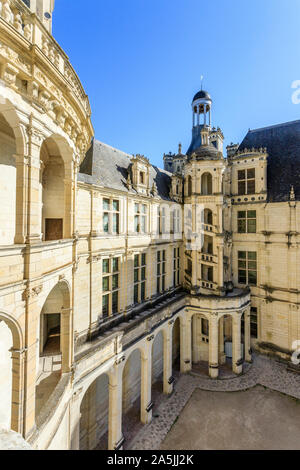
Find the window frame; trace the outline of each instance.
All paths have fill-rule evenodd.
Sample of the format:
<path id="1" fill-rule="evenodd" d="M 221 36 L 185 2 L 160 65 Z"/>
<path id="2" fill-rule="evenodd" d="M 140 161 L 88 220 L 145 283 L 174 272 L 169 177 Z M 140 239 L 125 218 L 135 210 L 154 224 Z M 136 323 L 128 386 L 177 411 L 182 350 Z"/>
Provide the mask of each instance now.
<path id="1" fill-rule="evenodd" d="M 156 257 L 156 278 L 157 282 L 156 289 L 156 293 L 159 294 L 165 292 L 166 288 L 166 250 L 157 250 Z"/>
<path id="2" fill-rule="evenodd" d="M 107 258 L 102 258 L 102 318 L 107 318 L 114 315 L 118 314 L 120 309 L 119 301 L 120 301 L 119 295 L 120 291 L 120 277 L 121 273 L 120 268 L 120 257 L 114 257 L 110 258 L 106 257 Z M 117 308 L 114 308 L 116 295 L 117 297 Z M 106 308 L 104 312 L 104 298 L 107 299 L 107 302 L 105 301 Z M 107 287 L 104 291 L 104 281 L 107 282 Z M 104 269 L 104 263 L 107 263 L 107 270 Z M 116 288 L 113 284 L 117 278 L 117 283 Z M 117 262 L 117 267 L 114 266 L 115 262 Z"/>
<path id="3" fill-rule="evenodd" d="M 120 199 L 112 197 L 102 197 L 102 232 L 105 234 L 116 235 L 120 235 Z M 115 224 L 114 220 L 116 216 L 117 230 L 114 230 L 114 224 Z M 118 203 L 118 208 L 117 211 L 114 207 L 114 203 Z M 106 201 L 108 201 L 108 208 L 104 206 Z M 106 222 L 107 223 L 107 231 L 105 228 Z M 107 219 L 107 222 L 103 221 Z"/>
<path id="4" fill-rule="evenodd" d="M 239 169 L 237 174 L 238 188 L 238 195 L 247 195 L 256 194 L 256 168 L 246 168 L 242 169 Z M 249 177 L 248 173 L 250 172 L 254 172 L 254 176 L 253 177 Z M 254 191 L 250 190 L 249 189 L 249 185 L 250 187 L 253 183 L 254 185 Z M 244 171 L 244 177 L 241 176 Z M 244 189 L 240 188 L 244 185 Z"/>
<path id="5" fill-rule="evenodd" d="M 147 278 L 147 269 L 146 271 L 147 263 L 147 253 L 136 253 L 134 256 L 134 269 L 134 304 L 143 303 L 146 299 L 146 292 L 147 284 L 146 286 Z M 137 273 L 137 278 L 135 277 Z M 137 292 L 137 297 L 136 295 Z"/>
<path id="6" fill-rule="evenodd" d="M 238 251 L 237 260 L 238 258 L 238 283 L 240 284 L 252 286 L 257 286 L 257 252 L 249 251 Z M 251 277 L 255 272 L 255 282 L 251 282 Z M 255 269 L 253 266 L 255 263 Z M 244 273 L 243 275 L 240 273 Z"/>
<path id="7" fill-rule="evenodd" d="M 237 229 L 238 233 L 245 233 L 250 234 L 257 233 L 257 211 L 255 210 L 246 210 L 242 211 L 238 211 L 237 214 Z M 251 231 L 249 230 L 250 224 L 251 221 L 255 221 L 255 231 Z M 251 213 L 255 213 L 255 217 L 251 216 L 248 215 Z M 242 229 L 242 221 L 244 221 L 244 229 Z M 241 216 L 244 212 L 245 216 L 243 217 Z"/>

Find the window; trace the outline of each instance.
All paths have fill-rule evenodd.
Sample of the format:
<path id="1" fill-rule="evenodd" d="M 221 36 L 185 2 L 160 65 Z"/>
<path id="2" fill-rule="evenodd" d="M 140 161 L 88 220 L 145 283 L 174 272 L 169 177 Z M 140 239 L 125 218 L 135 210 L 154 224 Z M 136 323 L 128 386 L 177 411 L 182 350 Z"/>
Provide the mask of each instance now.
<path id="1" fill-rule="evenodd" d="M 103 317 L 107 317 L 113 314 L 118 313 L 119 307 L 119 295 L 120 281 L 119 277 L 120 275 L 119 258 L 115 258 L 111 259 L 104 259 L 102 263 L 102 309 Z"/>
<path id="2" fill-rule="evenodd" d="M 256 252 L 238 251 L 238 281 L 240 284 L 255 285 L 257 284 L 257 256 Z"/>
<path id="3" fill-rule="evenodd" d="M 256 211 L 238 211 L 238 233 L 256 233 Z"/>
<path id="4" fill-rule="evenodd" d="M 257 308 L 255 307 L 251 307 L 250 316 L 250 326 L 251 336 L 255 338 L 257 338 Z"/>
<path id="5" fill-rule="evenodd" d="M 201 321 L 201 331 L 202 335 L 209 336 L 209 321 L 206 319 L 202 318 Z"/>
<path id="6" fill-rule="evenodd" d="M 157 233 L 160 234 L 165 234 L 166 232 L 166 209 L 167 208 L 163 207 L 162 208 L 158 206 L 157 211 Z"/>
<path id="7" fill-rule="evenodd" d="M 140 303 L 145 300 L 146 290 L 146 254 L 138 254 L 134 256 L 134 303 Z"/>
<path id="8" fill-rule="evenodd" d="M 146 233 L 146 222 L 147 210 L 147 206 L 144 204 L 135 203 L 134 227 L 134 229 L 135 233 Z"/>
<path id="9" fill-rule="evenodd" d="M 158 294 L 165 291 L 166 268 L 166 250 L 162 250 L 157 252 L 157 294 Z"/>
<path id="10" fill-rule="evenodd" d="M 255 194 L 255 169 L 247 169 L 243 170 L 239 170 L 238 173 L 238 193 L 239 195 L 250 194 Z"/>
<path id="11" fill-rule="evenodd" d="M 140 172 L 140 184 L 144 185 L 145 183 L 145 176 L 144 172 Z"/>
<path id="12" fill-rule="evenodd" d="M 178 209 L 173 209 L 172 214 L 172 223 L 171 227 L 172 233 L 176 234 L 179 233 L 180 229 L 180 210 Z"/>
<path id="13" fill-rule="evenodd" d="M 178 247 L 173 249 L 173 286 L 175 287 L 179 285 L 180 281 L 180 248 Z"/>
<path id="14" fill-rule="evenodd" d="M 118 200 L 110 199 L 105 199 L 107 198 L 103 199 L 103 231 L 106 233 L 118 234 L 119 232 L 119 219 L 120 217 L 119 202 Z"/>

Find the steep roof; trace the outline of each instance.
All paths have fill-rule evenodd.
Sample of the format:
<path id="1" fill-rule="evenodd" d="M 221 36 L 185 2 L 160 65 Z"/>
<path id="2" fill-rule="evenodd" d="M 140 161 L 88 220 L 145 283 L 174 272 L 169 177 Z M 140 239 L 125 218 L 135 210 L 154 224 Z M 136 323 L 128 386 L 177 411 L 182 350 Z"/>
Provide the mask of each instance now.
<path id="1" fill-rule="evenodd" d="M 126 185 L 130 165 L 132 156 L 94 139 L 81 165 L 78 177 L 78 181 L 89 184 L 93 184 L 113 189 L 129 192 L 129 191 Z M 155 182 L 157 189 L 157 195 L 164 199 L 170 199 L 169 194 L 171 186 L 171 178 L 172 174 L 155 166 L 150 166 L 150 190 Z M 130 192 L 135 192 L 133 189 Z"/>
<path id="2" fill-rule="evenodd" d="M 268 154 L 267 180 L 268 198 L 268 202 L 275 202 L 288 201 L 291 187 L 293 184 L 295 193 L 296 199 L 300 201 L 300 120 L 299 120 L 249 131 L 240 145 L 239 150 L 255 148 L 266 147 Z"/>

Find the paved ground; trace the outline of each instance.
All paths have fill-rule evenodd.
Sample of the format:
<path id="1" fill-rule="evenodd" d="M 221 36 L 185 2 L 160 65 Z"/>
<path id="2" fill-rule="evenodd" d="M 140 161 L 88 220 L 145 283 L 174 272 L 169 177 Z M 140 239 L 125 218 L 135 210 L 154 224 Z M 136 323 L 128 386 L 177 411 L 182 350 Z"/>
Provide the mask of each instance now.
<path id="1" fill-rule="evenodd" d="M 300 420 L 300 406 L 298 402 L 275 392 L 280 392 L 300 400 L 300 376 L 287 371 L 285 365 L 263 356 L 254 356 L 254 362 L 241 377 L 211 380 L 207 377 L 193 374 L 177 375 L 177 379 L 174 392 L 170 397 L 163 397 L 162 401 L 156 410 L 152 423 L 143 427 L 135 437 L 126 445 L 127 449 L 156 449 L 165 448 L 174 449 L 178 438 L 178 427 L 176 421 L 182 423 L 187 422 L 189 417 L 197 411 L 197 429 L 199 429 L 200 423 L 204 422 L 206 403 L 200 403 L 201 390 L 217 392 L 237 392 L 251 389 L 246 393 L 223 393 L 205 394 L 208 405 L 216 404 L 223 413 L 214 413 L 214 419 L 206 421 L 205 433 L 214 436 L 218 435 L 217 428 L 219 418 L 227 413 L 223 425 L 222 440 L 219 436 L 218 446 L 227 439 L 223 434 L 227 432 L 231 433 L 230 423 L 231 419 L 239 429 L 236 439 L 240 436 L 244 436 L 244 427 L 249 425 L 252 434 L 259 424 L 261 438 L 256 441 L 250 440 L 245 448 L 250 448 L 254 445 L 262 449 L 268 448 L 276 442 L 277 448 L 280 444 L 295 447 L 294 433 L 299 439 L 300 429 L 297 425 Z M 213 436 L 209 438 L 203 445 L 194 441 L 195 446 L 212 446 Z M 245 407 L 251 412 L 243 418 L 238 416 Z M 225 407 L 222 403 L 224 397 L 232 402 Z M 233 445 L 246 445 L 244 440 L 239 442 L 233 440 Z M 182 440 L 179 449 L 188 449 L 187 445 Z M 278 436 L 280 424 L 282 434 L 280 441 Z M 173 424 L 175 425 L 168 436 L 168 434 Z M 263 407 L 265 400 L 267 409 Z M 271 412 L 272 420 L 268 419 Z M 213 445 L 212 448 L 222 448 Z M 276 413 L 272 410 L 276 406 Z M 183 408 L 187 405 L 186 409 L 182 412 Z M 264 391 L 264 387 L 270 390 Z M 296 448 L 300 448 L 298 443 Z M 253 417 L 251 414 L 253 408 Z"/>

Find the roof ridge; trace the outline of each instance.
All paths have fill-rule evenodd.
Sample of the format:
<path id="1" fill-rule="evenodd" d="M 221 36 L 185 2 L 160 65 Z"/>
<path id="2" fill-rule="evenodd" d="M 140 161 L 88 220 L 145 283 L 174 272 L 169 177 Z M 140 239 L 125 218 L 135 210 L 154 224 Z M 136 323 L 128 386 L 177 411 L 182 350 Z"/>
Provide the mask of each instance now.
<path id="1" fill-rule="evenodd" d="M 260 131 L 263 131 L 269 129 L 275 128 L 292 125 L 292 124 L 299 123 L 300 125 L 300 120 L 293 120 L 295 121 L 290 121 L 283 123 L 273 125 L 259 128 L 255 129 L 251 129 L 247 132 L 250 133 L 252 133 Z"/>
<path id="2" fill-rule="evenodd" d="M 114 147 L 99 140 L 95 138 L 94 141 L 94 143 L 97 143 L 105 147 L 115 151 L 121 153 L 126 156 L 130 158 L 133 156 L 128 153 L 124 152 L 124 151 Z"/>

